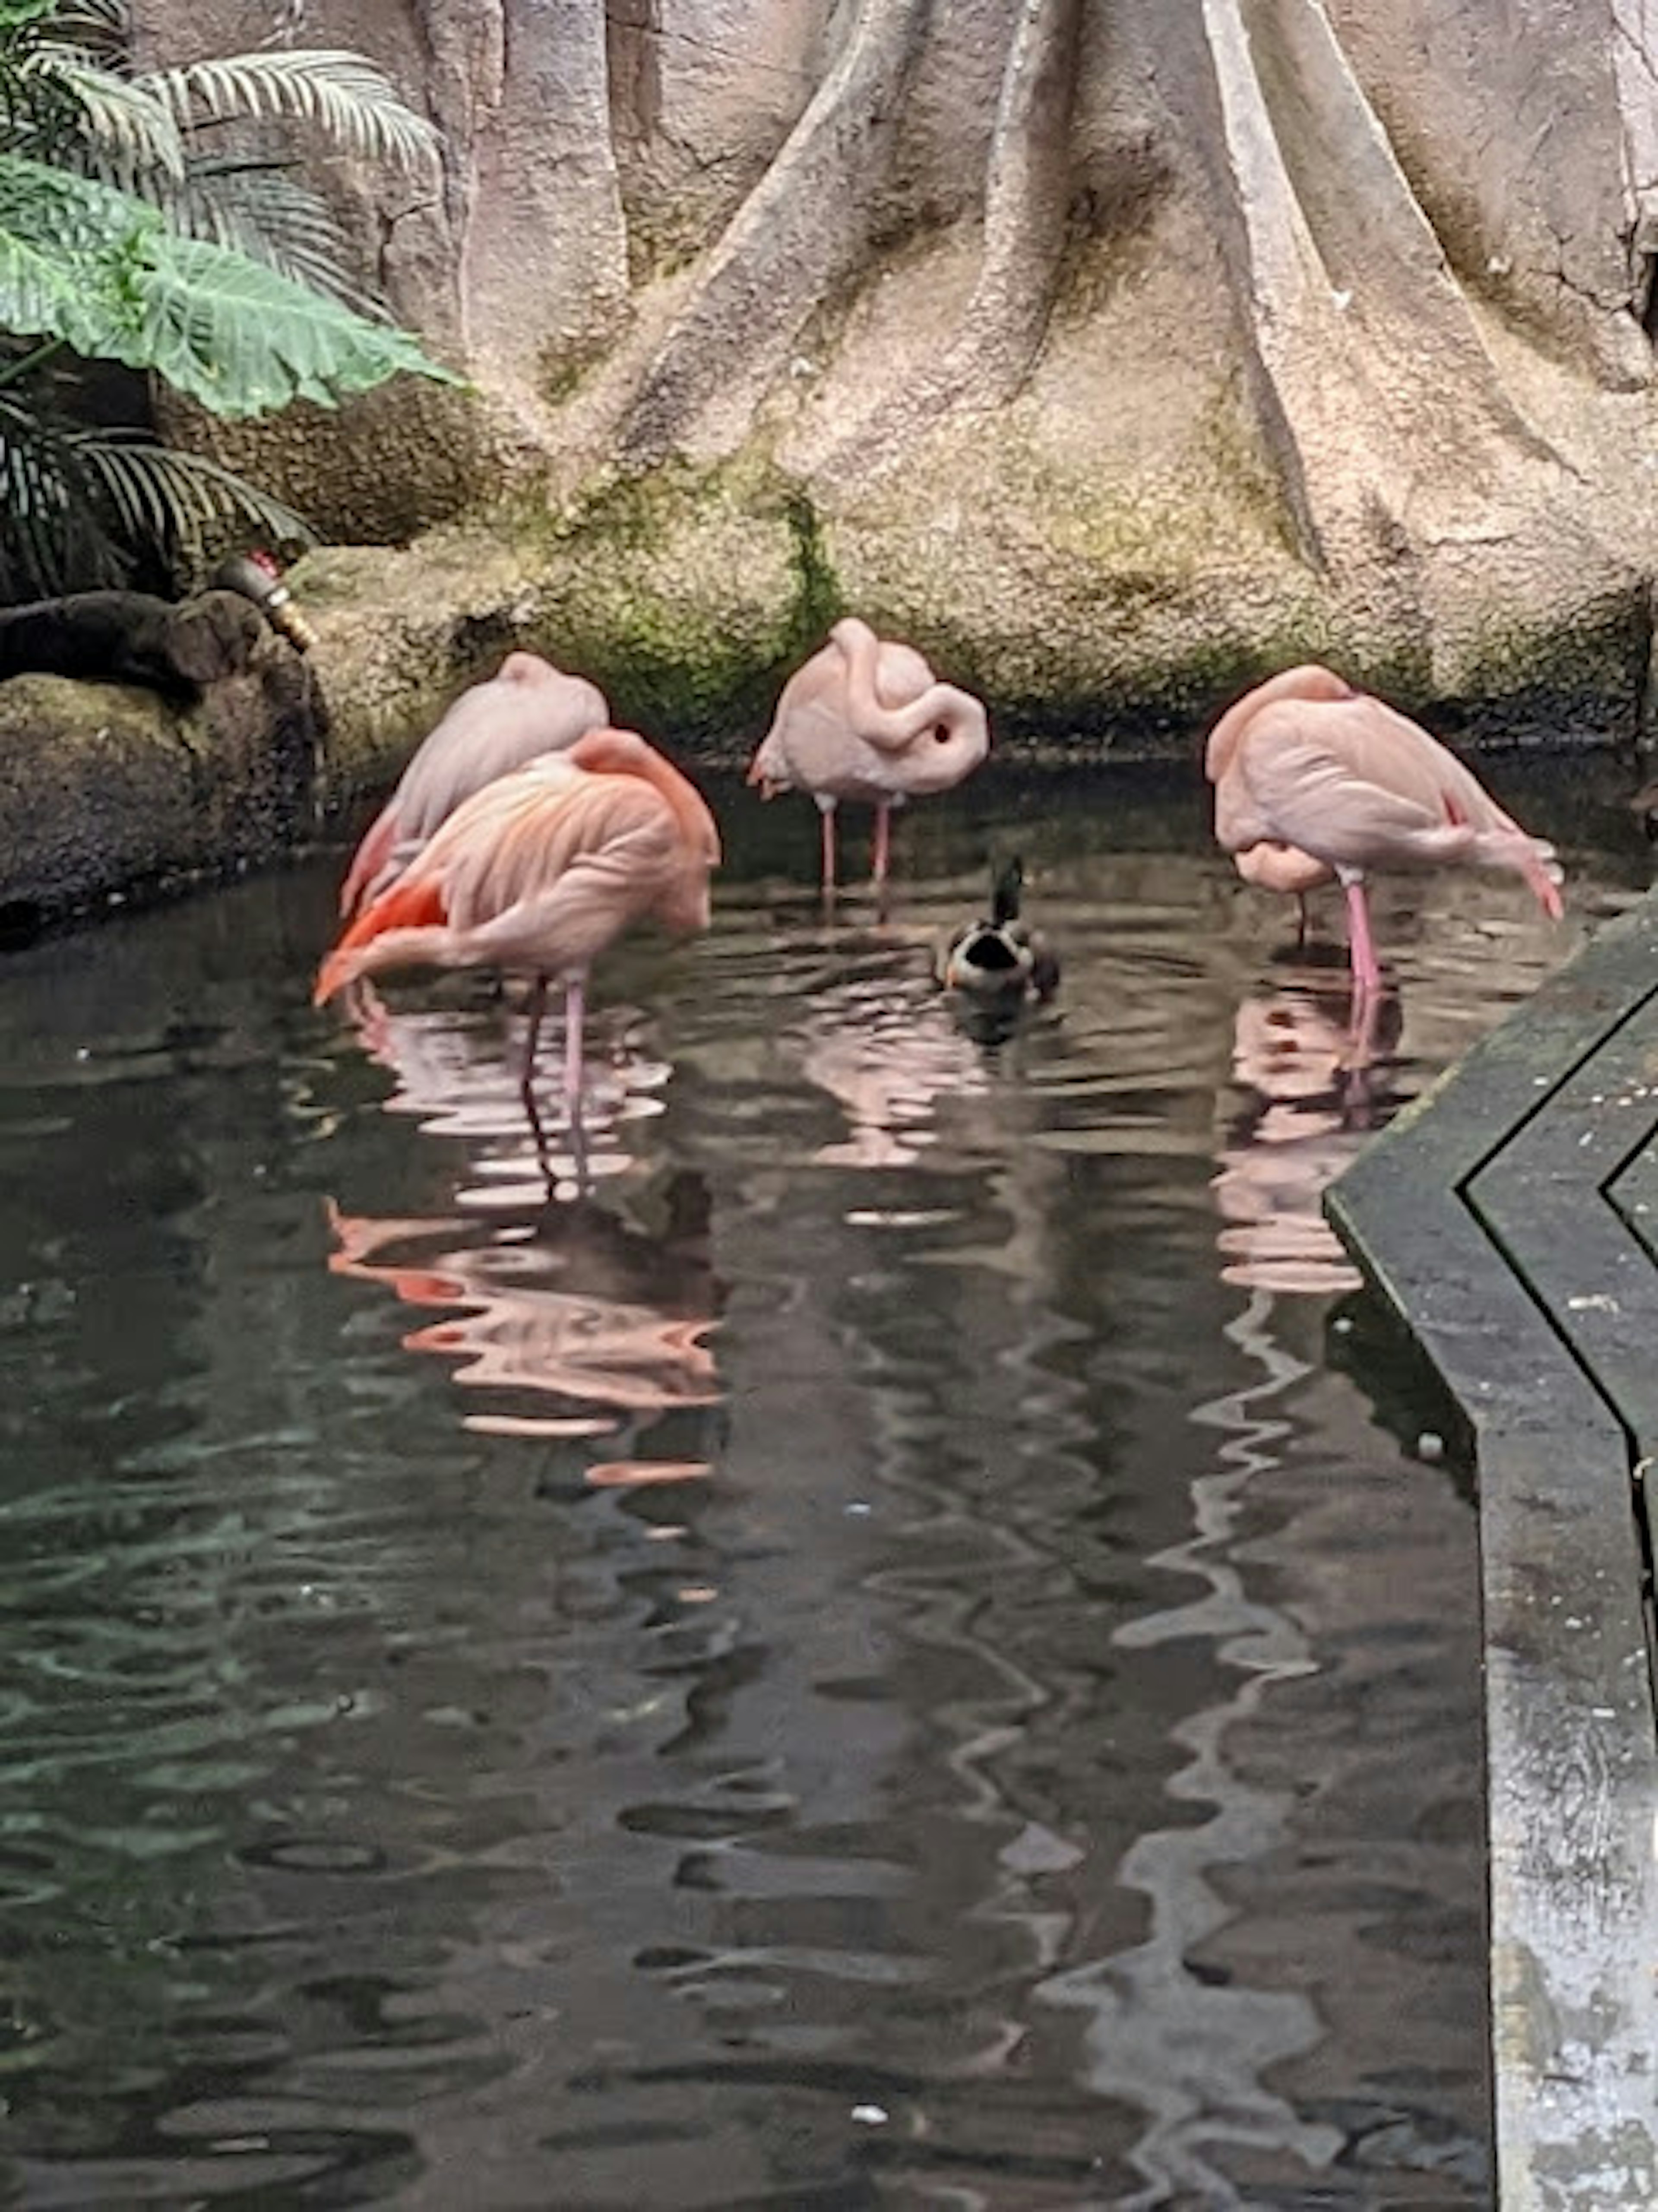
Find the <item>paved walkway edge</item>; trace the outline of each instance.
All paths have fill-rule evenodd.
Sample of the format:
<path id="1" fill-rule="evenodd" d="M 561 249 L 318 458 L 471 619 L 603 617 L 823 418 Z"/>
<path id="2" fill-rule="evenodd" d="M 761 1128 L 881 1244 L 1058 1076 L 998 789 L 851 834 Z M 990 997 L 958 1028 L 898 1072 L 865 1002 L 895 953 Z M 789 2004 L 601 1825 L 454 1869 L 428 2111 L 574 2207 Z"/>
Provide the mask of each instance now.
<path id="1" fill-rule="evenodd" d="M 1652 2212 L 1658 2197 L 1658 1729 L 1655 1716 L 1644 1465 L 1658 1438 L 1658 897 L 1612 924 L 1373 1142 L 1326 1195 L 1327 1216 L 1373 1285 L 1406 1322 L 1468 1416 L 1477 1450 L 1485 1685 L 1492 2063 L 1497 2179 L 1500 2212 Z"/>

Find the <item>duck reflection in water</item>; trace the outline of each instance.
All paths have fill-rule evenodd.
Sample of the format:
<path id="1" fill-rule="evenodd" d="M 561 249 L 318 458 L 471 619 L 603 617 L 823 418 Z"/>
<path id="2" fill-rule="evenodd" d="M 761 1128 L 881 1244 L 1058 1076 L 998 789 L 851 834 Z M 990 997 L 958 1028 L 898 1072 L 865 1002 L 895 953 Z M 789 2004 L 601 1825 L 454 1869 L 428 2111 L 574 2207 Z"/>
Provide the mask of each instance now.
<path id="1" fill-rule="evenodd" d="M 710 1194 L 701 1175 L 681 1170 L 634 1201 L 635 1220 L 591 1198 L 549 1204 L 531 1218 L 480 1224 L 455 1218 L 382 1218 L 347 1213 L 330 1200 L 331 1272 L 386 1286 L 407 1305 L 449 1311 L 404 1337 L 405 1348 L 456 1360 L 456 1381 L 465 1390 L 489 1393 L 489 1402 L 463 1415 L 463 1425 L 477 1432 L 615 1440 L 586 1473 L 592 1484 L 677 1480 L 708 1471 L 704 1454 L 644 1455 L 639 1439 L 675 1414 L 691 1413 L 695 1439 L 707 1443 L 701 1413 L 725 1399 L 708 1338 L 717 1322 L 722 1292 L 710 1260 Z"/>
<path id="2" fill-rule="evenodd" d="M 907 968 L 901 973 L 853 974 L 814 994 L 790 1039 L 806 1078 L 835 1099 L 848 1123 L 845 1138 L 817 1148 L 811 1156 L 814 1164 L 890 1169 L 914 1164 L 937 1141 L 936 1115 L 941 1102 L 963 1102 L 984 1096 L 989 1086 L 983 1057 L 952 1020 L 932 985 Z"/>
<path id="3" fill-rule="evenodd" d="M 1242 1099 L 1224 1136 L 1212 1187 L 1224 1224 L 1218 1240 L 1224 1281 L 1259 1289 L 1322 1294 L 1351 1289 L 1359 1282 L 1321 1213 L 1322 1194 L 1393 1109 L 1389 1084 L 1403 1019 L 1397 992 L 1385 991 L 1370 1000 L 1356 1036 L 1345 975 L 1303 969 L 1277 988 L 1242 1000 L 1236 1017 L 1231 1073 Z"/>

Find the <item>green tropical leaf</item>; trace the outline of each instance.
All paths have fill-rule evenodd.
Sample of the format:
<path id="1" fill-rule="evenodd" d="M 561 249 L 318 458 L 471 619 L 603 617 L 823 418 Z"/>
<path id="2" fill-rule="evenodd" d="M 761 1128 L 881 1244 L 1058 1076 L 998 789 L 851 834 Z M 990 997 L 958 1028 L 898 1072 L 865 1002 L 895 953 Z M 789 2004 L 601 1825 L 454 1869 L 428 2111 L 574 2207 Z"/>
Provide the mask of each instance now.
<path id="1" fill-rule="evenodd" d="M 142 75 L 132 70 L 127 0 L 0 0 L 0 594 L 14 599 L 131 580 L 143 561 L 183 576 L 251 531 L 277 544 L 309 542 L 303 519 L 216 462 L 159 445 L 144 432 L 88 428 L 83 362 L 114 362 L 161 378 L 215 414 L 237 418 L 270 413 L 300 398 L 329 406 L 405 371 L 457 384 L 353 280 L 354 246 L 326 201 L 297 174 L 284 146 L 297 125 L 352 157 L 421 167 L 435 160 L 437 135 L 400 101 L 383 73 L 360 55 L 332 50 L 258 52 Z M 224 139 L 220 125 L 254 125 L 255 136 Z"/>
<path id="2" fill-rule="evenodd" d="M 46 0 L 43 13 L 49 19 L 52 36 L 82 52 L 95 63 L 119 74 L 129 74 L 132 24 L 126 0 Z"/>
<path id="3" fill-rule="evenodd" d="M 142 273 L 143 320 L 136 343 L 116 357 L 153 370 L 216 414 L 242 418 L 273 411 L 301 398 L 330 407 L 405 371 L 455 385 L 463 381 L 429 360 L 413 337 L 391 325 L 374 323 L 232 250 L 158 230 L 146 240 L 147 264 Z"/>
<path id="4" fill-rule="evenodd" d="M 80 433 L 74 441 L 76 458 L 88 475 L 99 480 L 130 538 L 137 543 L 151 542 L 173 546 L 189 567 L 200 568 L 231 531 L 244 532 L 249 526 L 271 544 L 314 544 L 314 532 L 301 514 L 239 476 L 203 456 L 165 447 L 136 433 Z"/>
<path id="5" fill-rule="evenodd" d="M 87 356 L 132 360 L 132 349 L 141 343 L 145 316 L 139 273 L 155 240 L 163 234 L 160 215 L 143 203 L 113 188 L 17 155 L 0 153 L 0 329 L 13 334 L 56 339 Z"/>
<path id="6" fill-rule="evenodd" d="M 404 371 L 455 384 L 462 381 L 431 362 L 411 335 L 374 321 L 233 249 L 170 233 L 156 211 L 118 188 L 0 154 L 0 330 L 60 340 L 81 354 L 155 373 L 216 415 L 240 418 L 269 413 L 301 397 L 329 406 Z"/>
<path id="7" fill-rule="evenodd" d="M 342 302 L 370 320 L 385 322 L 386 310 L 350 274 L 356 250 L 327 202 L 295 174 L 288 163 L 218 157 L 191 160 L 181 182 L 156 199 L 171 224 L 184 234 L 244 252 L 305 287 Z"/>
<path id="8" fill-rule="evenodd" d="M 0 392 L 0 598 L 9 604 L 78 588 L 123 583 L 131 572 L 131 557 L 103 521 L 94 474 L 73 431 L 60 420 Z"/>
<path id="9" fill-rule="evenodd" d="M 88 55 L 71 46 L 48 42 L 39 48 L 29 63 L 31 71 L 50 76 L 78 109 L 88 155 L 111 179 L 128 186 L 152 173 L 168 181 L 182 179 L 185 167 L 185 140 L 172 112 L 140 81 L 135 81 L 98 64 Z"/>

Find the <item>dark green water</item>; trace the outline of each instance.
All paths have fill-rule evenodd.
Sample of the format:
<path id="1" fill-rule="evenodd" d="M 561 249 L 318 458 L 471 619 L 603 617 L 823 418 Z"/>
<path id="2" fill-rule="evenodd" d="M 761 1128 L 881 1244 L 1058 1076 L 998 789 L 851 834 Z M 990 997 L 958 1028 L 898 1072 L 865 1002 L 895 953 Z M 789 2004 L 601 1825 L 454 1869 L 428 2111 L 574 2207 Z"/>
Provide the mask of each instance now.
<path id="1" fill-rule="evenodd" d="M 307 1003 L 338 860 L 62 936 L 0 960 L 0 2201 L 14 2205 L 680 2209 L 1465 2207 L 1487 2203 L 1475 1528 L 1466 1473 L 1418 1440 L 1443 1413 L 1358 1297 L 1317 1218 L 1318 1189 L 1381 1122 L 1647 879 L 1609 770 L 1523 795 L 1528 817 L 1567 841 L 1573 904 L 1553 930 L 1497 878 L 1387 886 L 1377 925 L 1401 988 L 1375 1066 L 1345 1070 L 1341 969 L 1284 957 L 1286 912 L 1241 889 L 1206 843 L 1198 793 L 1121 769 L 1024 781 L 999 768 L 901 824 L 890 920 L 853 896 L 826 926 L 810 892 L 816 817 L 720 787 L 730 848 L 710 937 L 688 950 L 624 946 L 598 979 L 591 1194 L 546 1200 L 507 1068 L 511 1015 L 465 983 L 391 992 L 362 1032 Z M 1021 849 L 1066 972 L 1057 1004 L 994 1049 L 964 1036 L 926 979 L 932 939 L 979 906 L 991 853 Z"/>

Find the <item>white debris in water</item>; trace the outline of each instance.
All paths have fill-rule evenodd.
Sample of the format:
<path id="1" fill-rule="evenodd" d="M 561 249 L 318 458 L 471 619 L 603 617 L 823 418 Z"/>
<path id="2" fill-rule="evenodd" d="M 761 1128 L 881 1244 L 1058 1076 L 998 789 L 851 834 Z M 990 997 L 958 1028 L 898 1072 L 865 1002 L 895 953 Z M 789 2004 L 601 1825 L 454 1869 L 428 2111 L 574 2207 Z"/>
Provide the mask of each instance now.
<path id="1" fill-rule="evenodd" d="M 880 2125 L 887 2123 L 890 2116 L 886 2110 L 876 2104 L 869 2103 L 857 2105 L 851 2108 L 851 2118 L 859 2124 L 868 2125 Z"/>
<path id="2" fill-rule="evenodd" d="M 1424 1431 L 1418 1435 L 1417 1441 L 1417 1453 L 1424 1462 L 1436 1462 L 1442 1459 L 1445 1450 L 1444 1439 L 1437 1432 Z"/>

